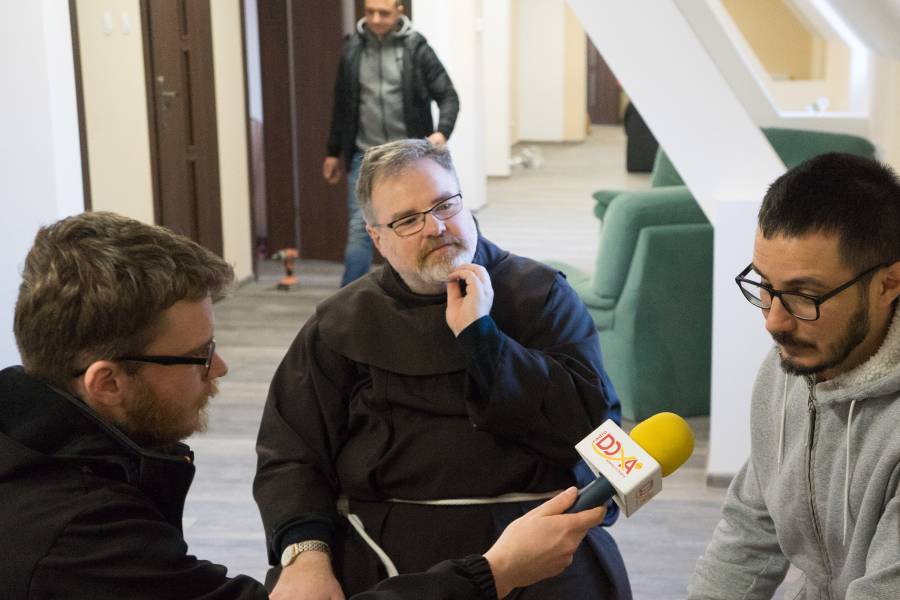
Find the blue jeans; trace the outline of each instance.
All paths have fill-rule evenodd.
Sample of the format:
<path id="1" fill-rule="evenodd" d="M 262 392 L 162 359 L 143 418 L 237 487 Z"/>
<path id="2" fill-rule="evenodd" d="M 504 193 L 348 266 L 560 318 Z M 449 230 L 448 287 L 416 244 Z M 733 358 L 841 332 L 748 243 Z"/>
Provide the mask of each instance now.
<path id="1" fill-rule="evenodd" d="M 342 287 L 367 273 L 371 265 L 373 256 L 373 247 L 372 242 L 366 230 L 366 225 L 355 195 L 355 189 L 361 165 L 363 152 L 356 152 L 353 156 L 348 173 L 348 186 L 347 201 L 349 218 L 347 241 L 345 249 L 345 268 L 341 283 Z"/>

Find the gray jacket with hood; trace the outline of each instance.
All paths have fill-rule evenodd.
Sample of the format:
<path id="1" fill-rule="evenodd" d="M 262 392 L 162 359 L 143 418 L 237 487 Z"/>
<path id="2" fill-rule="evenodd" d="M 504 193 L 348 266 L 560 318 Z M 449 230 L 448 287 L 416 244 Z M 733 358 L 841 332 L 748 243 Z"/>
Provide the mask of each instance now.
<path id="1" fill-rule="evenodd" d="M 731 483 L 723 509 L 723 516 L 704 555 L 700 558 L 688 592 L 691 599 L 770 599 L 791 565 L 801 572 L 800 582 L 783 598 L 800 599 L 897 600 L 900 594 L 900 420 L 900 314 L 898 310 L 880 349 L 865 363 L 830 380 L 816 383 L 807 378 L 788 375 L 781 369 L 777 351 L 773 350 L 764 361 L 755 385 L 751 413 L 751 457 Z"/>
<path id="2" fill-rule="evenodd" d="M 408 17 L 402 16 L 397 29 L 379 40 L 364 26 L 364 19 L 358 23 L 356 32 L 345 39 L 334 88 L 334 102 L 326 154 L 333 157 L 342 156 L 348 166 L 357 151 L 389 140 L 403 138 L 423 138 L 439 130 L 448 140 L 454 128 L 459 109 L 459 98 L 443 65 L 424 37 L 413 29 Z M 431 107 L 433 101 L 439 109 L 438 123 L 434 122 Z M 361 121 L 366 123 L 366 131 L 360 132 Z"/>

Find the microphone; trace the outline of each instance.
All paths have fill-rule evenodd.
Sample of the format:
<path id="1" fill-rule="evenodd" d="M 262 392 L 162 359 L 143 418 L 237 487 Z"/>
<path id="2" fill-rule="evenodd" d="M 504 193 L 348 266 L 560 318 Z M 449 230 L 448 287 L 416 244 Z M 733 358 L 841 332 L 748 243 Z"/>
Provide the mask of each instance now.
<path id="1" fill-rule="evenodd" d="M 610 419 L 605 422 L 575 446 L 577 450 L 597 479 L 578 491 L 578 496 L 574 504 L 565 513 L 571 513 L 601 506 L 612 498 L 628 518 L 662 489 L 662 479 L 678 469 L 692 454 L 694 446 L 694 438 L 691 428 L 683 418 L 673 413 L 665 412 L 656 414 L 635 426 L 630 437 Z"/>

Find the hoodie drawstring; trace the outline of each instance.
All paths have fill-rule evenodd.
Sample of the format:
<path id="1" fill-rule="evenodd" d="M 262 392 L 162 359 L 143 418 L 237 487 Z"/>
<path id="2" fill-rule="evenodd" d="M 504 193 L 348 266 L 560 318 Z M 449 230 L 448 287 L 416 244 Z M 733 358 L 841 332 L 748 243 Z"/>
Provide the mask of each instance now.
<path id="1" fill-rule="evenodd" d="M 844 491 L 843 524 L 843 530 L 842 545 L 846 545 L 846 541 L 849 512 L 849 486 L 850 464 L 851 448 L 850 450 L 851 438 L 851 432 L 852 422 L 856 399 L 851 401 L 848 417 L 846 439 L 846 453 Z"/>

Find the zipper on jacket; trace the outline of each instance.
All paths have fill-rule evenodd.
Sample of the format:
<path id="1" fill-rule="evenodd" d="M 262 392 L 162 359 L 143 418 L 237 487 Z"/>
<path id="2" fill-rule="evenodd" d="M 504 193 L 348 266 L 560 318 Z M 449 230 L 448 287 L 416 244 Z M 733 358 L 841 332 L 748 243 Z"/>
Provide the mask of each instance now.
<path id="1" fill-rule="evenodd" d="M 829 559 L 822 535 L 818 516 L 815 504 L 815 484 L 813 455 L 816 437 L 815 432 L 816 427 L 817 413 L 814 401 L 815 397 L 813 385 L 810 381 L 808 398 L 809 422 L 809 434 L 807 460 L 807 473 L 809 501 L 814 534 L 821 554 L 826 575 L 825 594 L 826 599 L 831 599 L 831 584 L 832 576 Z"/>
<path id="2" fill-rule="evenodd" d="M 384 51 L 383 41 L 379 41 L 377 50 L 379 79 L 379 87 L 378 94 L 381 113 L 382 127 L 385 141 L 389 141 L 386 119 L 386 114 L 384 98 L 384 89 L 385 85 L 383 67 L 383 49 Z"/>

